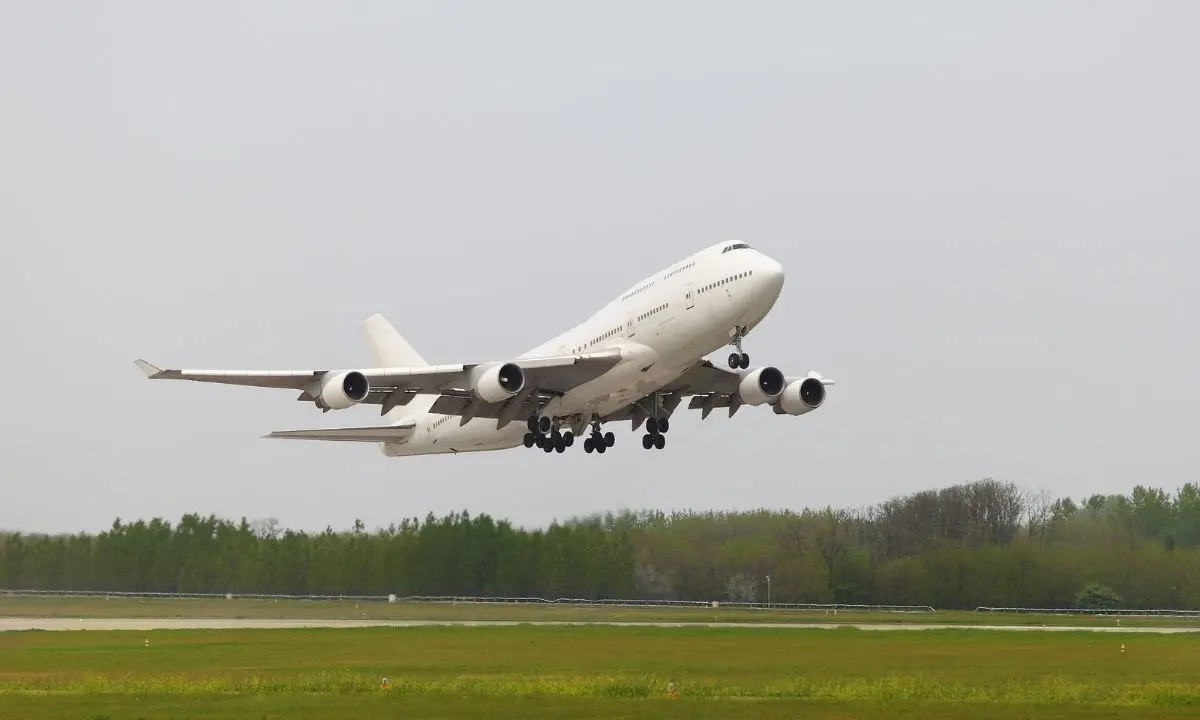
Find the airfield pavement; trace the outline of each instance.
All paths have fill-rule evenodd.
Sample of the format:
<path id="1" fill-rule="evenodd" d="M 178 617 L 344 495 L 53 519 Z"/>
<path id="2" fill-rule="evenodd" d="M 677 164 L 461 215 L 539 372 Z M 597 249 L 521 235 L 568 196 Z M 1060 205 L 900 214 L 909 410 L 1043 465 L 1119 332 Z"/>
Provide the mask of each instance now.
<path id="1" fill-rule="evenodd" d="M 70 618 L 0 617 L 0 632 L 40 630 L 46 631 L 117 630 L 153 631 L 157 630 L 348 628 L 445 626 L 449 627 L 584 626 L 679 628 L 747 628 L 799 630 L 851 628 L 869 631 L 989 630 L 995 631 L 1088 632 L 1158 634 L 1198 633 L 1199 627 L 1139 627 L 1039 625 L 976 625 L 921 623 L 871 623 L 700 622 L 639 621 L 425 620 L 387 620 L 248 618 Z"/>

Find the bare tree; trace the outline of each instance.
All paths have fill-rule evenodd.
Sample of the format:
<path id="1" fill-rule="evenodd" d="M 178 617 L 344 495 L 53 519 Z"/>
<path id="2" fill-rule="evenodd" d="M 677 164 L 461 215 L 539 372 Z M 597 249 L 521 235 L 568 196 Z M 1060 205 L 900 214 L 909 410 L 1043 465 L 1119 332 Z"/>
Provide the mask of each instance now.
<path id="1" fill-rule="evenodd" d="M 251 526 L 254 536 L 260 540 L 273 539 L 277 538 L 280 532 L 279 527 L 280 524 L 278 519 L 273 517 L 269 518 L 252 520 Z"/>
<path id="2" fill-rule="evenodd" d="M 844 509 L 835 510 L 828 507 L 817 516 L 815 542 L 827 568 L 827 588 L 832 590 L 835 584 L 835 568 L 854 538 L 850 512 Z"/>
<path id="3" fill-rule="evenodd" d="M 741 602 L 752 603 L 757 600 L 758 584 L 755 577 L 745 573 L 738 573 L 728 578 L 725 587 L 726 597 L 731 602 Z"/>

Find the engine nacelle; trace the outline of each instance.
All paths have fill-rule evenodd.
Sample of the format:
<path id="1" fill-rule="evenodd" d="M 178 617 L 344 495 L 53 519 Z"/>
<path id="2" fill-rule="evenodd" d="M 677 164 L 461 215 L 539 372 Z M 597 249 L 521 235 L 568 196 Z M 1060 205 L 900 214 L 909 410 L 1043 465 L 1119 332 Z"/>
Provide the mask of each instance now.
<path id="1" fill-rule="evenodd" d="M 489 403 L 499 403 L 512 397 L 521 391 L 525 385 L 525 379 L 522 369 L 514 363 L 499 363 L 478 368 L 472 374 L 472 390 L 477 399 Z"/>
<path id="2" fill-rule="evenodd" d="M 317 400 L 318 407 L 335 410 L 347 409 L 366 399 L 370 391 L 370 386 L 368 380 L 360 371 L 344 371 L 335 373 L 327 373 L 321 378 Z"/>
<path id="3" fill-rule="evenodd" d="M 742 402 L 749 405 L 761 405 L 772 401 L 784 391 L 785 385 L 785 378 L 782 372 L 776 368 L 767 366 L 752 371 L 745 375 L 740 382 L 738 390 L 738 395 Z"/>
<path id="4" fill-rule="evenodd" d="M 801 415 L 816 409 L 822 405 L 826 396 L 825 386 L 821 379 L 814 377 L 808 377 L 801 380 L 794 381 L 788 384 L 776 402 L 776 412 L 782 414 Z"/>

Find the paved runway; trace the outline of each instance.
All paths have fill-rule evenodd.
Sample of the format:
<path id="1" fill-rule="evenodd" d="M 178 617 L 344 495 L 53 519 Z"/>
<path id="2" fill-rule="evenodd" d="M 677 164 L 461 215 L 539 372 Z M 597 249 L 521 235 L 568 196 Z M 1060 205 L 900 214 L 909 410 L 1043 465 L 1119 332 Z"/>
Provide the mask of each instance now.
<path id="1" fill-rule="evenodd" d="M 949 629 L 1007 631 L 1142 633 L 1161 634 L 1193 633 L 1200 632 L 1200 627 L 1155 627 L 991 625 L 884 623 L 799 623 L 719 622 L 517 621 L 413 620 L 350 620 L 247 618 L 128 618 L 112 619 L 90 618 L 0 618 L 0 632 L 34 630 L 56 631 L 75 630 L 137 630 L 265 629 L 451 626 L 469 627 L 534 626 L 585 626 L 692 628 L 824 629 L 851 628 L 870 631 L 921 631 Z"/>

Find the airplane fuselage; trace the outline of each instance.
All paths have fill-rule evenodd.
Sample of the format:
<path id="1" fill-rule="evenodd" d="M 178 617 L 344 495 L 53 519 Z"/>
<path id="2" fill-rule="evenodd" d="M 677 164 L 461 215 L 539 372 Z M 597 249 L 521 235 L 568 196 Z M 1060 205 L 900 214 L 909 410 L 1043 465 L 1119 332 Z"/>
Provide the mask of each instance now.
<path id="1" fill-rule="evenodd" d="M 782 265 L 745 244 L 726 242 L 702 250 L 638 282 L 584 322 L 516 358 L 579 354 L 618 348 L 622 360 L 605 373 L 551 400 L 543 412 L 554 417 L 581 415 L 601 418 L 657 391 L 678 378 L 704 356 L 729 345 L 736 334 L 747 334 L 767 316 L 780 294 L 785 280 Z M 499 426 L 495 419 L 474 418 L 463 423 L 458 415 L 417 414 L 415 432 L 404 441 L 380 443 L 384 455 L 393 456 L 496 450 L 520 446 L 528 429 L 522 421 Z"/>

